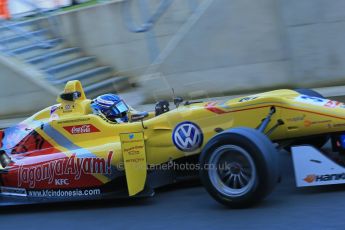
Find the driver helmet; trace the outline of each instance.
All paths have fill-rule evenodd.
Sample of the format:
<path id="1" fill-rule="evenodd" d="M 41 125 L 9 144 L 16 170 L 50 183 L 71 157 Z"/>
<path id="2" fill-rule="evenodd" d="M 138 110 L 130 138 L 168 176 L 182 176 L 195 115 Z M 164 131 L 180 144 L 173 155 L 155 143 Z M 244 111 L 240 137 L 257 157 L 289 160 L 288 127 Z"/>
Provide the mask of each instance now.
<path id="1" fill-rule="evenodd" d="M 127 114 L 129 110 L 128 106 L 126 104 L 118 95 L 112 94 L 106 94 L 99 96 L 93 100 L 92 106 L 94 110 L 103 114 L 107 119 L 111 121 L 120 123 L 124 122 L 128 122 L 128 118 Z"/>

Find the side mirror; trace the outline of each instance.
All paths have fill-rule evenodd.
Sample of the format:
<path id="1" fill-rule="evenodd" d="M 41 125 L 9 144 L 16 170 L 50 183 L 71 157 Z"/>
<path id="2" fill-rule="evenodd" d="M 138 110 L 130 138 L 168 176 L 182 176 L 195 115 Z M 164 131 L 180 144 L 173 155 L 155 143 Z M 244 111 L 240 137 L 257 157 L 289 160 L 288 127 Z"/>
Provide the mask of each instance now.
<path id="1" fill-rule="evenodd" d="M 131 116 L 131 120 L 132 122 L 141 121 L 141 122 L 143 129 L 147 129 L 147 127 L 145 127 L 144 123 L 144 119 L 149 116 L 149 113 L 147 112 L 140 112 L 142 113 L 134 114 Z"/>
<path id="2" fill-rule="evenodd" d="M 142 120 L 150 115 L 149 114 L 148 112 L 140 112 L 142 113 L 134 114 L 131 116 L 131 121 L 134 122 Z"/>
<path id="3" fill-rule="evenodd" d="M 0 151 L 0 163 L 3 168 L 4 168 L 9 164 L 11 163 L 11 160 L 4 151 Z"/>
<path id="4" fill-rule="evenodd" d="M 179 105 L 185 100 L 181 97 L 175 97 L 173 100 L 174 103 L 177 109 L 179 106 Z"/>

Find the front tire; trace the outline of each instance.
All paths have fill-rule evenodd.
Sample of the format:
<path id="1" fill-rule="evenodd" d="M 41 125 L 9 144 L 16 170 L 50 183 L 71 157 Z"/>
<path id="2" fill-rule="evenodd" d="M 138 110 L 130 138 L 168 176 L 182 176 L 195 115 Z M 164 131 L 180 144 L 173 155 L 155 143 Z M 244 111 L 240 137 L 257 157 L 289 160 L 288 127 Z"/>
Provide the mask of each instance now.
<path id="1" fill-rule="evenodd" d="M 200 172 L 201 181 L 206 189 L 213 198 L 222 204 L 232 208 L 243 208 L 251 206 L 262 200 L 271 193 L 278 181 L 279 175 L 279 166 L 278 153 L 272 142 L 262 133 L 254 129 L 246 128 L 235 128 L 220 134 L 211 139 L 200 156 L 200 161 L 202 168 Z"/>

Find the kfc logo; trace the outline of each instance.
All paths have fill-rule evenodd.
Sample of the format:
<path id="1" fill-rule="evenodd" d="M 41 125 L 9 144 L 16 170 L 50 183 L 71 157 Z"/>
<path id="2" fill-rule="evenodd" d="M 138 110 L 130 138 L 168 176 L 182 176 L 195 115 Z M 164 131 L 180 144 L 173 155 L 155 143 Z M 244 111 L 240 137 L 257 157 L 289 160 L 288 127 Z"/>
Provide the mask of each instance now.
<path id="1" fill-rule="evenodd" d="M 65 185 L 69 185 L 69 180 L 67 179 L 55 179 L 55 185 L 61 186 Z"/>
<path id="2" fill-rule="evenodd" d="M 92 133 L 96 132 L 100 132 L 100 130 L 91 124 L 84 124 L 86 125 L 69 126 L 63 128 L 68 132 L 73 135 L 82 134 Z"/>

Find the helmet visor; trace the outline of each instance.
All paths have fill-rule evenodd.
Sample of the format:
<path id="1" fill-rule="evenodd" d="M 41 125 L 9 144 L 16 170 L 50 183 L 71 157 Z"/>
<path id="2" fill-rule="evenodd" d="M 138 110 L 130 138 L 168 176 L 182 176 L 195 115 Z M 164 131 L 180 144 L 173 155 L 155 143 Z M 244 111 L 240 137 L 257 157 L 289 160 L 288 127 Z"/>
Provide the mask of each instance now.
<path id="1" fill-rule="evenodd" d="M 122 99 L 121 101 L 120 101 L 116 104 L 114 108 L 116 108 L 117 112 L 121 113 L 120 114 L 124 112 L 127 112 L 129 110 L 128 107 Z"/>
<path id="2" fill-rule="evenodd" d="M 108 109 L 107 108 L 105 112 L 104 110 L 105 115 L 108 116 L 117 117 L 121 117 L 121 114 L 128 111 L 129 109 L 125 102 L 122 100 L 116 103 Z"/>

